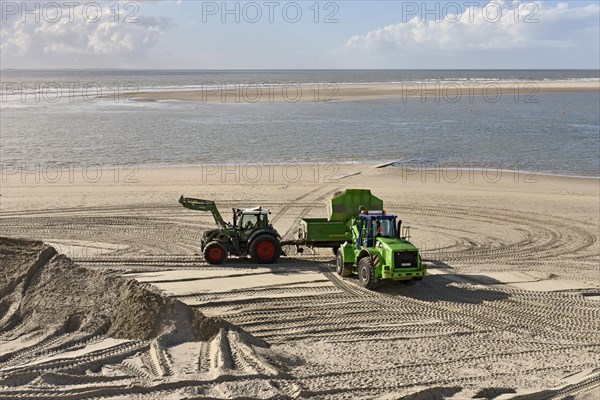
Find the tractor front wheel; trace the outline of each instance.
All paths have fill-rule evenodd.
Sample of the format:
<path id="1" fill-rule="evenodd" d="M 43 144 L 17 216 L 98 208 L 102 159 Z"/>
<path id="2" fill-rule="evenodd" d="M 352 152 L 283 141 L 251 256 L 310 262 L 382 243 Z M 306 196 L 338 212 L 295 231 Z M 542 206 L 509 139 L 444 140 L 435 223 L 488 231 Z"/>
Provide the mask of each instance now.
<path id="1" fill-rule="evenodd" d="M 380 284 L 380 280 L 375 277 L 375 269 L 372 262 L 371 258 L 367 256 L 362 258 L 358 263 L 358 267 L 359 281 L 362 286 L 368 289 L 372 290 L 377 288 Z"/>
<path id="2" fill-rule="evenodd" d="M 269 235 L 260 235 L 251 242 L 250 246 L 249 253 L 253 261 L 260 264 L 270 264 L 276 262 L 279 258 L 281 254 L 281 246 L 279 240 L 273 236 Z"/>
<path id="3" fill-rule="evenodd" d="M 336 256 L 336 271 L 340 276 L 344 277 L 348 277 L 352 275 L 352 263 L 344 263 L 343 253 L 341 249 L 338 249 Z"/>
<path id="4" fill-rule="evenodd" d="M 228 254 L 227 250 L 220 242 L 214 241 L 205 246 L 203 254 L 205 259 L 209 264 L 218 265 L 223 264 L 227 258 Z"/>

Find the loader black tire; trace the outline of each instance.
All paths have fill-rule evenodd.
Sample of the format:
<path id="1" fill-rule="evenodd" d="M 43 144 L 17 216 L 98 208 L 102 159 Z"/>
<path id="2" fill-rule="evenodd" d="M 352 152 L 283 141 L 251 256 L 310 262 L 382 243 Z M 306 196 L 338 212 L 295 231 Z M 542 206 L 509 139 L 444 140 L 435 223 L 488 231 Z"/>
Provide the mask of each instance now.
<path id="1" fill-rule="evenodd" d="M 336 256 L 336 270 L 337 274 L 343 277 L 350 277 L 352 274 L 352 263 L 344 263 L 343 260 L 343 253 L 341 249 L 338 249 Z"/>
<path id="2" fill-rule="evenodd" d="M 210 264 L 214 265 L 218 265 L 223 264 L 226 260 L 228 256 L 228 252 L 224 245 L 216 241 L 211 241 L 213 242 L 208 243 L 204 249 L 203 254 L 206 261 Z"/>
<path id="3" fill-rule="evenodd" d="M 249 253 L 253 261 L 260 264 L 268 264 L 275 263 L 281 255 L 281 245 L 278 239 L 271 235 L 263 234 L 255 238 L 250 244 Z"/>
<path id="4" fill-rule="evenodd" d="M 380 280 L 375 277 L 375 269 L 372 262 L 371 257 L 366 256 L 360 259 L 358 263 L 358 267 L 359 283 L 364 287 L 371 290 L 376 289 L 380 284 Z"/>

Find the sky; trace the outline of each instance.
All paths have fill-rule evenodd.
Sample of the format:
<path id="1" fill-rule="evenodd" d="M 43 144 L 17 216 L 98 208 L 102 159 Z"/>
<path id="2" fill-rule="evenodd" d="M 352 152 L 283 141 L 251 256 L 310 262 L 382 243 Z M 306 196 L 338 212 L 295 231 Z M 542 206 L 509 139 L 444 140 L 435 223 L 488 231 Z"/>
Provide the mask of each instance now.
<path id="1" fill-rule="evenodd" d="M 226 69 L 595 69 L 600 68 L 600 1 L 426 1 L 228 1 L 71 1 L 16 1 L 0 0 L 0 68 L 33 68 Z"/>

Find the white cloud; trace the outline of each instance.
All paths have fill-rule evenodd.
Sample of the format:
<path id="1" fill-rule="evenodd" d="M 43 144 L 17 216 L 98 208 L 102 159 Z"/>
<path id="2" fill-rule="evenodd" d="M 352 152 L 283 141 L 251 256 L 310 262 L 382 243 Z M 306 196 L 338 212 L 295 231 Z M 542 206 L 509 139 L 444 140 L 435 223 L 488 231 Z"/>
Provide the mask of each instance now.
<path id="1" fill-rule="evenodd" d="M 0 27 L 0 48 L 4 65 L 10 66 L 15 60 L 21 66 L 25 60 L 31 62 L 34 67 L 69 67 L 69 57 L 74 57 L 80 60 L 86 57 L 92 62 L 98 62 L 99 58 L 136 57 L 142 56 L 158 43 L 160 36 L 175 25 L 171 19 L 163 17 L 159 18 L 141 15 L 133 10 L 121 7 L 115 16 L 115 2 L 101 6 L 101 14 L 92 9 L 88 14 L 92 20 L 86 20 L 83 8 L 86 3 L 70 8 L 62 8 L 58 14 L 54 8 L 43 9 L 46 3 L 38 3 L 40 8 L 29 14 L 23 14 L 21 9 L 7 11 L 3 5 L 2 23 Z"/>
<path id="2" fill-rule="evenodd" d="M 392 24 L 363 34 L 350 37 L 341 50 L 341 54 L 347 58 L 362 59 L 370 56 L 379 63 L 386 59 L 399 61 L 402 55 L 405 59 L 434 54 L 443 58 L 454 58 L 476 54 L 480 61 L 477 67 L 481 67 L 481 59 L 495 53 L 523 57 L 528 57 L 527 52 L 539 52 L 538 56 L 550 56 L 555 49 L 563 52 L 571 48 L 573 52 L 582 52 L 582 46 L 591 45 L 589 56 L 598 52 L 598 21 L 600 14 L 600 6 L 596 5 L 571 8 L 565 3 L 550 7 L 541 2 L 514 2 L 492 1 L 482 7 L 474 6 L 462 9 L 462 13 L 439 16 L 439 21 L 423 19 L 417 16 L 404 23 Z M 517 65 L 520 60 L 511 60 Z M 502 12 L 497 14 L 499 8 Z"/>

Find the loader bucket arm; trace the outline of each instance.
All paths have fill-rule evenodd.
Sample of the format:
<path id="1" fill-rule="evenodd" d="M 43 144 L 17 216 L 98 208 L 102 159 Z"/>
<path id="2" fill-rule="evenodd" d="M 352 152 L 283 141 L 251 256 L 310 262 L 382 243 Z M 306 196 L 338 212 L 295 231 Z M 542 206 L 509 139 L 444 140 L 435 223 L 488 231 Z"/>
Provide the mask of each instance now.
<path id="1" fill-rule="evenodd" d="M 185 207 L 189 209 L 200 211 L 210 211 L 217 225 L 223 228 L 227 228 L 229 226 L 223 219 L 219 211 L 218 210 L 214 201 L 192 198 L 185 197 L 182 195 L 178 201 Z"/>

